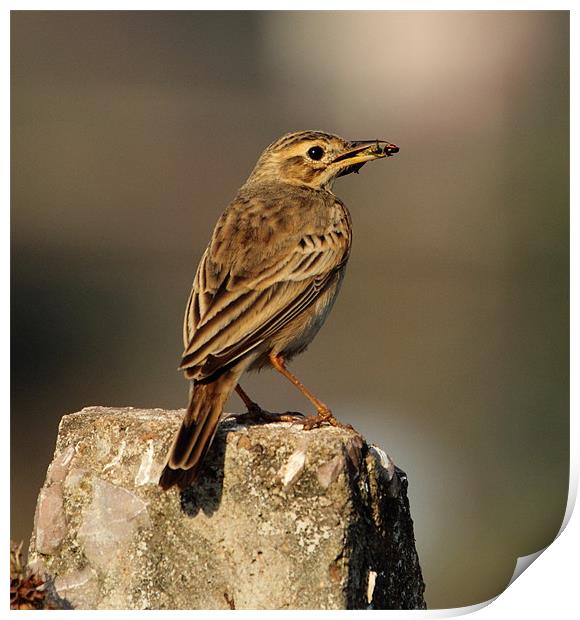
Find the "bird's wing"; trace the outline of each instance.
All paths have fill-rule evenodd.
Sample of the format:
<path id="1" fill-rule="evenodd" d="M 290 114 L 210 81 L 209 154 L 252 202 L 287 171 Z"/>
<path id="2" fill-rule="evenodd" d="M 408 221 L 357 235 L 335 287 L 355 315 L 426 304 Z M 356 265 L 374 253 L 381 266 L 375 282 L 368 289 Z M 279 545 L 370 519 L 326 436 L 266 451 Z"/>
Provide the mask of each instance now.
<path id="1" fill-rule="evenodd" d="M 293 246 L 275 254 L 259 269 L 250 274 L 238 275 L 230 269 L 222 276 L 218 286 L 209 247 L 200 262 L 187 308 L 184 329 L 184 338 L 187 342 L 180 368 L 191 372 L 192 378 L 203 379 L 248 352 L 282 328 L 316 300 L 348 258 L 350 238 L 335 229 L 321 235 L 305 235 Z"/>

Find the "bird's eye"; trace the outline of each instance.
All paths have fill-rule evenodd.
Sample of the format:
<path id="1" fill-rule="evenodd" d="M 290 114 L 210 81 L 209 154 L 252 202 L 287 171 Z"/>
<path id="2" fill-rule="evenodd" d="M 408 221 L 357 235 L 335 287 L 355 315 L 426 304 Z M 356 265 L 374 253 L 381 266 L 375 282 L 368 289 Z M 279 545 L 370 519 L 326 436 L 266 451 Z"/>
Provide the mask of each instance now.
<path id="1" fill-rule="evenodd" d="M 313 146 L 307 151 L 308 155 L 312 160 L 316 160 L 316 161 L 320 160 L 323 156 L 324 155 L 324 151 L 322 147 L 318 146 Z"/>

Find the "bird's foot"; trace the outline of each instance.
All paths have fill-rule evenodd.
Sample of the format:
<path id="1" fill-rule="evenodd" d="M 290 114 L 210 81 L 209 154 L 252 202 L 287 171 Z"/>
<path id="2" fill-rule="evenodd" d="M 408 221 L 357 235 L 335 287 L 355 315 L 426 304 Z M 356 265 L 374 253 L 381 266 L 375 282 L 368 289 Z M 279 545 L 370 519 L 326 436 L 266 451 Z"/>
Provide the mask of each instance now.
<path id="1" fill-rule="evenodd" d="M 270 413 L 270 416 L 274 416 L 272 421 L 289 422 L 293 423 L 302 421 L 305 417 L 303 413 L 297 412 L 288 411 L 283 413 Z"/>
<path id="2" fill-rule="evenodd" d="M 317 415 L 304 417 L 304 419 L 299 421 L 303 426 L 303 430 L 311 430 L 316 428 L 320 428 L 323 424 L 328 424 L 335 427 L 350 430 L 356 430 L 349 424 L 344 424 L 338 421 L 333 415 L 330 410 L 320 410 Z"/>
<path id="3" fill-rule="evenodd" d="M 303 413 L 295 412 L 273 413 L 263 409 L 255 403 L 249 407 L 247 412 L 243 414 L 232 414 L 232 417 L 239 423 L 244 423 L 263 424 L 279 422 L 292 422 L 301 421 L 304 417 Z"/>

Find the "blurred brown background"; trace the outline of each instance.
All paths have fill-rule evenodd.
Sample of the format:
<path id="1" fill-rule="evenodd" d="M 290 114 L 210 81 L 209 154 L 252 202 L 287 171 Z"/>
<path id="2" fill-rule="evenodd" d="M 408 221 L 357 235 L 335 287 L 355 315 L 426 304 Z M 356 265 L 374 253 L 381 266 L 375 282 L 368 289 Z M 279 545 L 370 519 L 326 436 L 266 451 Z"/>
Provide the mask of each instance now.
<path id="1" fill-rule="evenodd" d="M 334 312 L 308 353 L 292 367 L 337 413 L 386 450 L 408 475 L 416 535 L 431 607 L 461 606 L 492 598 L 507 584 L 518 556 L 529 554 L 550 543 L 561 524 L 568 489 L 568 339 L 569 25 L 567 12 L 12 12 L 12 536 L 18 540 L 30 537 L 36 496 L 52 454 L 60 416 L 90 404 L 184 407 L 187 389 L 176 369 L 181 353 L 181 319 L 194 271 L 218 216 L 251 170 L 260 151 L 280 134 L 297 129 L 324 129 L 353 139 L 386 138 L 401 146 L 400 155 L 338 181 L 334 189 L 352 211 L 355 238 L 348 274 Z M 264 373 L 243 383 L 259 402 L 275 410 L 308 408 L 296 391 L 274 373 Z M 228 408 L 241 411 L 241 404 L 233 399 Z"/>

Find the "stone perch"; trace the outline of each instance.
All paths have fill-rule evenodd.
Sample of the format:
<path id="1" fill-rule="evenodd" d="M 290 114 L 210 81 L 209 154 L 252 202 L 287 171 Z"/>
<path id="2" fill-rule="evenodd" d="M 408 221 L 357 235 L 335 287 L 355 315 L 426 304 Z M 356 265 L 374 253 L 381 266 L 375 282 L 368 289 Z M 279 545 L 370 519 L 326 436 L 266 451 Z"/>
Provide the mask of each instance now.
<path id="1" fill-rule="evenodd" d="M 175 488 L 165 493 L 156 485 L 170 443 L 184 411 L 92 407 L 62 418 L 54 458 L 39 496 L 29 556 L 30 567 L 49 576 L 58 595 L 74 608 L 98 609 L 425 609 L 423 581 L 415 547 L 405 476 L 380 449 L 366 444 L 356 433 L 327 426 L 307 432 L 289 424 L 239 425 L 233 418 L 222 422 L 210 451 L 198 485 L 180 493 Z"/>

